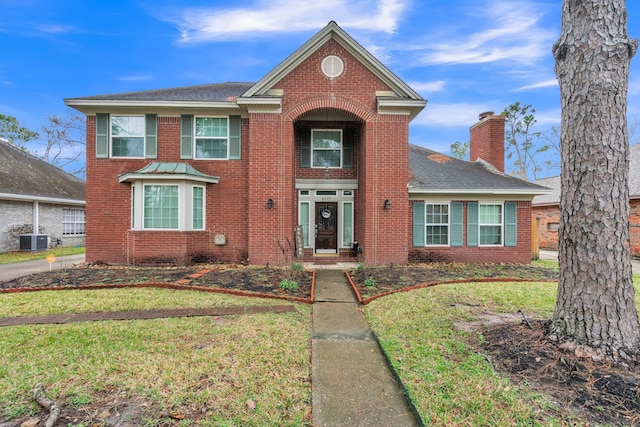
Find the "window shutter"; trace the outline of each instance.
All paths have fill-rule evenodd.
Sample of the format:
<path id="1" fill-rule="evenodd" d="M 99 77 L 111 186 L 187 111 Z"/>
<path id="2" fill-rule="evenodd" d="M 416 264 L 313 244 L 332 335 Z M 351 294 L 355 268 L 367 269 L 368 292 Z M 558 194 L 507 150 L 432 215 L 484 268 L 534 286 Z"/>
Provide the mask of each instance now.
<path id="1" fill-rule="evenodd" d="M 517 246 L 517 204 L 514 202 L 506 202 L 504 207 L 505 211 L 505 246 Z"/>
<path id="2" fill-rule="evenodd" d="M 460 202 L 451 202 L 451 246 L 463 246 L 463 204 Z"/>
<path id="3" fill-rule="evenodd" d="M 417 202 L 413 204 L 413 247 L 421 247 L 425 246 L 425 202 Z"/>
<path id="4" fill-rule="evenodd" d="M 158 129 L 157 123 L 158 121 L 157 114 L 145 114 L 145 125 L 146 129 L 145 142 L 145 158 L 149 158 L 153 159 L 157 158 L 157 137 Z"/>
<path id="5" fill-rule="evenodd" d="M 96 158 L 109 158 L 109 114 L 105 113 L 96 113 Z"/>
<path id="6" fill-rule="evenodd" d="M 229 144 L 229 159 L 236 160 L 241 159 L 241 116 L 229 116 L 229 135 L 230 139 Z"/>
<path id="7" fill-rule="evenodd" d="M 354 139 L 354 128 L 345 128 L 343 131 L 343 136 L 342 159 L 342 168 L 353 168 L 353 163 Z"/>
<path id="8" fill-rule="evenodd" d="M 180 159 L 189 159 L 193 158 L 193 115 L 181 115 L 181 132 L 180 155 Z"/>
<path id="9" fill-rule="evenodd" d="M 300 160 L 300 168 L 311 168 L 311 129 L 301 129 L 301 137 Z"/>
<path id="10" fill-rule="evenodd" d="M 467 246 L 479 246 L 479 206 L 478 202 L 467 202 Z"/>

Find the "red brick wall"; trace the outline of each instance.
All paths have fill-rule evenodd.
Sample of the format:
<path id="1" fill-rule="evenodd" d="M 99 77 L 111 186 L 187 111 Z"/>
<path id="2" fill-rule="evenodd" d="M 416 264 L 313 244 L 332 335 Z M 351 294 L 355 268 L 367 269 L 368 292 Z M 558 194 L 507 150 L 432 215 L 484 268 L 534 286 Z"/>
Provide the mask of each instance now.
<path id="1" fill-rule="evenodd" d="M 132 241 L 129 233 L 131 226 L 131 187 L 129 183 L 118 183 L 118 175 L 139 170 L 151 162 L 186 162 L 179 157 L 180 142 L 180 117 L 158 116 L 158 159 L 95 159 L 95 116 L 87 116 L 87 202 L 86 213 L 87 229 L 86 258 L 88 262 L 128 263 L 148 258 L 148 249 L 139 243 L 139 237 L 144 235 L 155 236 L 157 232 L 144 231 Z M 231 261 L 237 262 L 247 258 L 247 196 L 248 154 L 249 150 L 247 122 L 243 119 L 242 146 L 242 160 L 219 161 L 215 160 L 187 160 L 193 167 L 205 174 L 220 177 L 220 183 L 206 185 L 206 227 L 207 245 L 203 246 L 202 239 L 185 238 L 180 232 L 159 232 L 163 237 L 155 247 L 161 258 L 166 253 L 168 257 L 185 260 L 195 255 L 208 254 L 212 260 Z M 226 235 L 226 246 L 214 246 L 213 239 L 216 234 Z M 182 246 L 181 253 L 176 252 L 178 246 Z M 175 238 L 166 238 L 172 234 Z"/>
<path id="2" fill-rule="evenodd" d="M 631 199 L 630 202 L 630 233 L 631 253 L 633 257 L 640 258 L 640 199 Z"/>
<path id="3" fill-rule="evenodd" d="M 526 201 L 517 201 L 517 245 L 513 247 L 500 246 L 500 247 L 487 246 L 467 247 L 467 227 L 466 223 L 467 213 L 467 205 L 465 200 L 463 211 L 464 224 L 463 229 L 463 246 L 459 247 L 448 246 L 442 247 L 434 246 L 417 248 L 413 246 L 412 238 L 410 234 L 408 244 L 410 248 L 409 259 L 414 260 L 424 260 L 438 262 L 450 262 L 489 263 L 496 262 L 519 263 L 530 263 L 532 258 L 531 247 L 531 203 Z M 409 207 L 409 217 L 412 217 L 412 207 Z"/>
<path id="4" fill-rule="evenodd" d="M 299 159 L 294 128 L 303 124 L 297 120 L 309 111 L 340 111 L 354 118 L 345 124 L 358 128 L 354 169 L 330 170 L 330 179 L 359 179 L 354 215 L 355 237 L 363 249 L 362 259 L 368 264 L 406 263 L 408 254 L 407 241 L 409 228 L 407 182 L 408 158 L 408 116 L 377 116 L 376 92 L 390 89 L 338 44 L 330 40 L 273 87 L 284 91 L 282 114 L 251 113 L 243 122 L 242 143 L 242 160 L 180 160 L 180 119 L 176 116 L 169 117 L 159 112 L 158 129 L 158 159 L 95 159 L 95 117 L 87 117 L 87 262 L 103 261 L 111 263 L 142 262 L 163 257 L 185 263 L 194 256 L 211 256 L 214 260 L 237 261 L 246 259 L 253 264 L 289 264 L 293 259 L 293 228 L 297 221 L 297 196 L 294 177 L 324 179 L 324 170 L 298 170 Z M 131 184 L 118 182 L 118 175 L 140 169 L 152 161 L 165 162 L 187 162 L 204 174 L 220 177 L 220 183 L 206 186 L 206 230 L 202 232 L 131 231 Z M 341 56 L 346 71 L 338 78 L 330 79 L 321 73 L 321 60 L 330 53 Z M 226 246 L 216 246 L 213 241 L 215 234 L 225 234 Z M 274 199 L 274 209 L 267 209 L 266 200 Z M 385 199 L 391 200 L 391 209 L 383 209 Z"/>
<path id="5" fill-rule="evenodd" d="M 470 128 L 470 160 L 474 161 L 480 158 L 490 163 L 497 169 L 504 172 L 504 132 L 505 120 L 504 116 L 489 115 Z"/>
<path id="6" fill-rule="evenodd" d="M 548 223 L 560 223 L 560 215 L 558 206 L 541 206 L 532 208 L 532 217 L 540 219 L 538 236 L 539 238 L 539 249 L 558 250 L 558 231 L 549 230 Z M 636 258 L 640 258 L 640 199 L 630 199 L 630 245 L 631 255 Z"/>
<path id="7" fill-rule="evenodd" d="M 544 206 L 540 207 L 532 207 L 532 217 L 539 220 L 538 230 L 539 249 L 558 250 L 558 230 L 554 226 L 550 227 L 550 224 L 559 224 L 560 218 L 558 206 Z"/>

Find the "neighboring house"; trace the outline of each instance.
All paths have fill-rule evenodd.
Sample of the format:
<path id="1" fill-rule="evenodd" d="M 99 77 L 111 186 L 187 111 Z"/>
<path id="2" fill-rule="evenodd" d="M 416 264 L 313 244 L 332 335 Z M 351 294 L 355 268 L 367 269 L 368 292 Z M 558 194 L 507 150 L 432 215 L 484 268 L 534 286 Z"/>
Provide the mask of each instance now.
<path id="1" fill-rule="evenodd" d="M 370 265 L 406 263 L 410 258 L 470 261 L 531 261 L 531 198 L 546 189 L 503 174 L 485 162 L 463 162 L 409 144 L 409 123 L 425 106 L 427 102 L 332 21 L 257 83 L 226 83 L 66 99 L 65 103 L 87 115 L 87 260 L 114 263 L 189 263 L 201 260 L 281 265 L 296 261 L 321 263 L 358 260 Z M 504 152 L 504 119 L 490 113 L 472 128 L 473 153 L 503 170 Z"/>
<path id="2" fill-rule="evenodd" d="M 15 251 L 21 249 L 40 249 L 53 246 L 73 246 L 85 244 L 85 183 L 72 175 L 31 155 L 0 137 L 0 252 Z M 31 246 L 31 238 L 24 235 L 38 235 Z"/>
<path id="3" fill-rule="evenodd" d="M 552 193 L 535 197 L 532 202 L 533 218 L 539 220 L 538 231 L 539 247 L 542 249 L 557 250 L 559 242 L 558 233 L 560 222 L 560 204 L 561 184 L 560 175 L 537 180 L 536 184 L 550 188 Z M 631 253 L 633 257 L 640 257 L 640 143 L 636 143 L 630 146 L 629 157 L 629 173 L 630 239 Z"/>

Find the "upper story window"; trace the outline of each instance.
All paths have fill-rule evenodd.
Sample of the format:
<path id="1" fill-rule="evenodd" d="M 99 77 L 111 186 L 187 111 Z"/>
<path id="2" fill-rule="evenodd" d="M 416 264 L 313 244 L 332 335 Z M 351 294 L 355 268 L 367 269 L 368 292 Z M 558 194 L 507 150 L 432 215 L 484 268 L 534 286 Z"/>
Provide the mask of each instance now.
<path id="1" fill-rule="evenodd" d="M 157 114 L 148 114 L 136 116 L 120 115 L 112 115 L 105 113 L 96 113 L 96 129 L 95 154 L 97 158 L 157 158 Z"/>
<path id="2" fill-rule="evenodd" d="M 343 129 L 315 129 L 303 128 L 299 130 L 300 134 L 300 168 L 354 168 L 354 143 L 355 137 L 353 128 L 347 127 Z"/>
<path id="3" fill-rule="evenodd" d="M 237 160 L 241 159 L 241 116 L 206 117 L 202 116 L 181 115 L 181 133 L 180 156 L 183 159 L 207 159 L 230 160 Z"/>
<path id="4" fill-rule="evenodd" d="M 228 150 L 228 130 L 229 130 L 227 117 L 195 117 L 195 148 L 196 158 L 215 159 L 228 159 L 229 155 Z"/>
<path id="5" fill-rule="evenodd" d="M 342 130 L 312 130 L 312 167 L 322 167 L 341 168 L 342 146 Z"/>
<path id="6" fill-rule="evenodd" d="M 111 117 L 111 151 L 112 157 L 144 157 L 145 125 L 145 116 L 114 116 Z"/>

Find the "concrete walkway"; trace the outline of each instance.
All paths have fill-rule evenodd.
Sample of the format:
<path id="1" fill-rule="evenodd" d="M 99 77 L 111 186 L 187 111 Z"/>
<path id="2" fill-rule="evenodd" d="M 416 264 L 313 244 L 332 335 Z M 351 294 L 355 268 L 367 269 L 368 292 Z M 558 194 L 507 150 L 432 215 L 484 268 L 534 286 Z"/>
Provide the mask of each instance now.
<path id="1" fill-rule="evenodd" d="M 337 427 L 344 426 L 395 427 L 419 425 L 376 340 L 365 320 L 364 315 L 343 272 L 339 270 L 322 269 L 316 272 L 315 297 L 313 308 L 312 343 L 312 379 L 313 425 L 318 427 L 325 426 Z"/>

